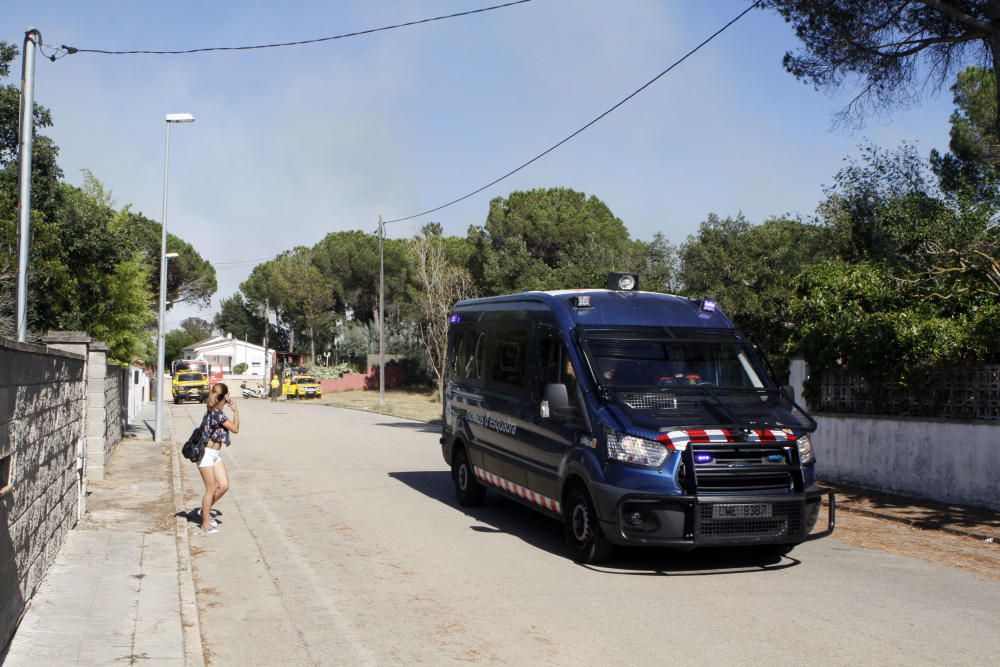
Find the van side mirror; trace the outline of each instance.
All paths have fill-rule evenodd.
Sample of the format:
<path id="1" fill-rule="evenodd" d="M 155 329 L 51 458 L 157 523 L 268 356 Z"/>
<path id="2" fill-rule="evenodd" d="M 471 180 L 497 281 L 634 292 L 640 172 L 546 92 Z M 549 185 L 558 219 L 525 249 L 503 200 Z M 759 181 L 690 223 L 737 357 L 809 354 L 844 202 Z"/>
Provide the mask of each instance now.
<path id="1" fill-rule="evenodd" d="M 780 390 L 781 395 L 785 398 L 790 402 L 794 402 L 794 388 L 790 385 L 781 385 Z"/>
<path id="2" fill-rule="evenodd" d="M 543 398 L 541 407 L 542 417 L 565 417 L 570 416 L 572 412 L 570 404 L 566 385 L 561 383 L 547 383 L 543 389 Z"/>

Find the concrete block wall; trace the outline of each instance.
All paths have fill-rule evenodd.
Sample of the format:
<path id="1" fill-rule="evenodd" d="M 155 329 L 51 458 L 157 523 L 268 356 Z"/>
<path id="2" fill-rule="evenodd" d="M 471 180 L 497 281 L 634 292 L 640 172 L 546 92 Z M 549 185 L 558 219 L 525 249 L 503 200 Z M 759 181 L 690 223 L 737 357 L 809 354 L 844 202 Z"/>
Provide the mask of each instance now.
<path id="1" fill-rule="evenodd" d="M 876 490 L 949 503 L 970 505 L 1000 510 L 1000 426 L 1000 422 L 841 414 L 814 412 L 818 428 L 811 438 L 817 458 L 817 473 L 821 480 L 849 483 Z M 808 368 L 802 359 L 792 360 L 790 378 L 798 399 L 802 395 L 802 384 L 808 376 Z"/>
<path id="2" fill-rule="evenodd" d="M 86 359 L 84 355 L 20 343 L 0 338 L 0 456 L 11 456 L 11 482 L 0 498 L 0 645 L 5 645 L 14 630 L 27 600 L 31 597 L 77 519 L 82 480 L 77 471 L 77 453 L 86 431 Z"/>
<path id="3" fill-rule="evenodd" d="M 105 377 L 104 408 L 105 412 L 104 461 L 109 460 L 114 448 L 121 442 L 127 422 L 128 395 L 127 370 L 117 365 L 106 365 Z"/>
<path id="4" fill-rule="evenodd" d="M 819 426 L 812 438 L 820 478 L 828 481 L 849 483 L 877 490 L 949 503 L 1000 509 L 1000 424 L 988 422 L 937 420 L 901 417 L 880 417 L 818 413 L 813 415 Z"/>

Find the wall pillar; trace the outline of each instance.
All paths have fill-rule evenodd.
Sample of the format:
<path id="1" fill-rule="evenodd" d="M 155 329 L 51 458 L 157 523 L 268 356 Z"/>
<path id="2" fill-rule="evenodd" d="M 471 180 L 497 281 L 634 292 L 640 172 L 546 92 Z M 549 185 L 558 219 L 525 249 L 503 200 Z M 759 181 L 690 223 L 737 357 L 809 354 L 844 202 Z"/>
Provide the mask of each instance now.
<path id="1" fill-rule="evenodd" d="M 790 359 L 789 382 L 794 391 L 794 399 L 797 404 L 808 410 L 809 406 L 804 396 L 804 384 L 809 376 L 809 368 L 807 363 L 804 358 L 796 356 Z"/>
<path id="2" fill-rule="evenodd" d="M 87 411 L 86 447 L 88 454 L 86 467 L 88 476 L 99 481 L 104 479 L 107 449 L 106 439 L 108 430 L 107 426 L 107 359 L 108 345 L 101 342 L 94 342 L 89 346 L 87 372 Z"/>
<path id="3" fill-rule="evenodd" d="M 41 338 L 47 348 L 77 354 L 84 358 L 84 381 L 89 395 L 89 357 L 88 350 L 93 341 L 92 337 L 84 332 L 76 331 L 50 331 Z M 88 460 L 88 417 L 92 411 L 88 394 L 83 403 L 84 437 L 77 443 L 76 454 L 77 461 L 76 466 L 78 499 L 77 516 L 78 521 L 86 512 L 86 505 L 88 478 L 87 470 Z M 99 479 L 103 479 L 103 470 Z"/>

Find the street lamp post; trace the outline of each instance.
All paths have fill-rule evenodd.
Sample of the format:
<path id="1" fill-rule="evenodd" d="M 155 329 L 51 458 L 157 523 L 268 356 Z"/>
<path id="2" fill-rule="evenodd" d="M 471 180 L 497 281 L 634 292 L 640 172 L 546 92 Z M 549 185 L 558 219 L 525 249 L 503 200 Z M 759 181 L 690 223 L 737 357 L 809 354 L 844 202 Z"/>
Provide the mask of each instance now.
<path id="1" fill-rule="evenodd" d="M 166 125 L 162 215 L 161 224 L 160 281 L 157 356 L 157 371 L 158 375 L 154 435 L 156 443 L 162 443 L 163 384 L 165 357 L 165 339 L 164 326 L 166 303 L 167 271 L 167 263 L 171 256 L 177 257 L 176 253 L 168 254 L 166 250 L 167 242 L 168 182 L 169 158 L 170 128 L 173 123 L 190 123 L 195 121 L 194 116 L 188 113 L 165 114 Z"/>

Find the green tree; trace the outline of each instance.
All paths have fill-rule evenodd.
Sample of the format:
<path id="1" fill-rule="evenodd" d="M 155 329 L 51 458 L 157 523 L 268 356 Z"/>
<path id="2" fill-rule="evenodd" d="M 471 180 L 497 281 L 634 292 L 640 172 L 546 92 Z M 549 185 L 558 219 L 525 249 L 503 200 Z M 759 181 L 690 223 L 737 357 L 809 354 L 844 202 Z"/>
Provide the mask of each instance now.
<path id="1" fill-rule="evenodd" d="M 259 341 L 263 341 L 265 330 L 263 317 L 246 303 L 241 294 L 237 293 L 220 301 L 219 311 L 215 316 L 213 321 L 215 329 L 225 333 L 232 333 L 235 337 Z M 278 345 L 273 335 L 270 338 L 269 345 Z"/>
<path id="2" fill-rule="evenodd" d="M 209 338 L 213 335 L 213 325 L 204 319 L 196 317 L 187 317 L 181 323 L 180 327 L 192 335 L 198 337 L 198 340 L 203 340 Z"/>
<path id="3" fill-rule="evenodd" d="M 951 80 L 958 70 L 971 62 L 986 63 L 995 75 L 1000 64 L 1000 16 L 995 0 L 824 0 L 765 0 L 761 6 L 776 10 L 792 25 L 804 49 L 799 54 L 786 53 L 784 60 L 785 69 L 798 78 L 819 88 L 838 90 L 851 78 L 860 81 L 861 90 L 844 112 L 848 116 L 910 104 L 927 88 L 936 89 Z M 1000 128 L 1000 117 L 996 116 L 994 103 L 993 128 Z"/>
<path id="4" fill-rule="evenodd" d="M 377 318 L 379 275 L 379 260 L 378 237 L 359 231 L 344 231 L 329 234 L 312 248 L 313 262 L 331 284 L 339 298 L 335 306 L 336 311 L 345 315 L 349 312 L 352 318 L 364 322 L 373 322 Z M 384 269 L 387 310 L 391 312 L 392 304 L 400 304 L 412 281 L 405 240 L 386 239 L 384 245 Z"/>
<path id="5" fill-rule="evenodd" d="M 181 303 L 188 303 L 201 306 L 209 305 L 212 295 L 217 291 L 217 280 L 214 267 L 197 252 L 191 244 L 168 232 L 167 241 L 167 253 L 177 253 L 178 257 L 170 260 L 168 264 L 167 283 L 167 293 L 168 307 Z M 149 289 L 152 294 L 159 295 L 160 256 L 162 239 L 161 224 L 126 208 L 125 213 L 128 217 L 128 227 L 138 246 L 142 250 L 151 268 Z"/>
<path id="6" fill-rule="evenodd" d="M 173 360 L 185 358 L 182 353 L 182 349 L 202 340 L 199 337 L 184 329 L 179 328 L 165 333 L 165 367 L 169 369 Z"/>
<path id="7" fill-rule="evenodd" d="M 1000 183 L 1000 139 L 993 124 L 997 111 L 996 77 L 993 71 L 982 67 L 973 66 L 959 73 L 956 83 L 951 87 L 956 108 L 951 117 L 949 153 L 942 155 L 936 150 L 931 151 L 931 164 L 940 181 L 943 190 L 954 196 L 964 196 L 981 200 L 997 200 Z"/>
<path id="8" fill-rule="evenodd" d="M 787 368 L 786 347 L 796 321 L 789 310 L 794 293 L 794 278 L 816 262 L 831 257 L 829 233 L 820 227 L 786 219 L 771 219 L 758 226 L 752 225 L 741 215 L 722 219 L 712 213 L 700 226 L 697 234 L 689 238 L 680 249 L 681 268 L 679 277 L 685 294 L 694 298 L 710 297 L 718 301 L 724 311 L 742 331 L 754 336 L 781 373 Z"/>
<path id="9" fill-rule="evenodd" d="M 32 179 L 31 240 L 29 262 L 29 329 L 33 335 L 48 329 L 80 329 L 109 343 L 111 358 L 124 362 L 139 356 L 151 359 L 149 333 L 158 287 L 159 230 L 156 226 L 156 243 L 143 244 L 142 226 L 128 207 L 118 210 L 102 183 L 85 169 L 81 188 L 64 183 L 57 161 L 58 149 L 45 134 L 36 134 L 33 148 Z M 13 333 L 13 290 L 16 270 L 19 89 L 13 85 L 0 86 L 0 332 Z M 185 260 L 206 265 L 211 280 L 201 280 L 202 290 L 215 291 L 214 272 L 189 246 L 174 236 L 174 241 L 182 246 L 177 270 L 182 274 L 173 283 L 181 286 L 194 271 L 182 267 Z M 18 49 L 0 41 L 0 78 L 7 78 Z M 32 112 L 37 130 L 52 126 L 51 112 L 37 104 Z M 183 287 L 171 293 L 174 301 L 184 298 Z"/>
<path id="10" fill-rule="evenodd" d="M 992 203 L 945 196 L 930 175 L 929 163 L 921 159 L 911 147 L 904 146 L 894 152 L 869 147 L 837 175 L 836 185 L 818 211 L 833 235 L 840 256 L 816 266 L 799 277 L 792 306 L 793 319 L 798 323 L 793 342 L 816 370 L 810 392 L 823 369 L 844 365 L 876 382 L 912 383 L 931 368 L 945 364 L 987 358 L 1000 352 L 997 334 L 1000 324 L 1000 230 L 994 222 L 997 210 Z"/>
<path id="11" fill-rule="evenodd" d="M 479 289 L 488 294 L 508 293 L 529 289 L 545 289 L 604 286 L 607 272 L 620 269 L 629 263 L 630 240 L 627 228 L 600 199 L 566 188 L 551 188 L 512 193 L 506 198 L 496 198 L 490 202 L 490 209 L 484 226 L 470 228 L 468 236 L 476 251 L 470 258 L 469 268 Z"/>

